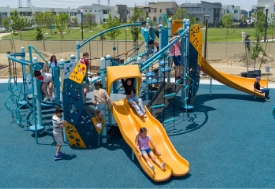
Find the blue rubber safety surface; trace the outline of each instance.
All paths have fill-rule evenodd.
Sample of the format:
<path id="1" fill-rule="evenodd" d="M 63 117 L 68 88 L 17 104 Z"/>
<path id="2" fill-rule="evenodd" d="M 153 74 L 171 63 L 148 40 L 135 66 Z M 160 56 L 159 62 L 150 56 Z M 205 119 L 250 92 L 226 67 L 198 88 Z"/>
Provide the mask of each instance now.
<path id="1" fill-rule="evenodd" d="M 209 96 L 209 85 L 201 85 L 194 103 L 194 111 L 187 114 L 179 108 L 180 97 L 178 96 L 175 102 L 176 112 L 173 112 L 174 105 L 168 106 L 167 110 L 176 116 L 176 124 L 170 123 L 164 126 L 175 148 L 191 165 L 189 174 L 183 177 L 172 177 L 167 181 L 160 183 L 156 183 L 147 177 L 136 160 L 131 161 L 131 150 L 127 145 L 118 131 L 113 131 L 108 140 L 108 144 L 102 144 L 98 148 L 96 143 L 92 149 L 81 149 L 73 148 L 65 144 L 62 149 L 66 154 L 63 160 L 53 161 L 56 147 L 50 131 L 50 127 L 46 127 L 46 134 L 39 137 L 39 144 L 36 144 L 34 134 L 26 128 L 19 127 L 16 123 L 12 123 L 12 117 L 2 104 L 0 108 L 1 114 L 1 123 L 0 188 L 93 188 L 130 188 L 151 188 L 155 187 L 166 188 L 196 188 L 200 187 L 209 188 L 260 188 L 275 187 L 274 173 L 275 167 L 275 121 L 271 113 L 275 100 L 275 89 L 270 90 L 271 102 L 265 102 L 261 99 L 256 99 L 252 96 L 221 85 L 213 85 L 212 96 Z M 0 84 L 0 96 L 3 105 L 5 99 L 8 95 L 7 84 Z M 52 109 L 50 113 L 42 123 L 51 124 Z"/>

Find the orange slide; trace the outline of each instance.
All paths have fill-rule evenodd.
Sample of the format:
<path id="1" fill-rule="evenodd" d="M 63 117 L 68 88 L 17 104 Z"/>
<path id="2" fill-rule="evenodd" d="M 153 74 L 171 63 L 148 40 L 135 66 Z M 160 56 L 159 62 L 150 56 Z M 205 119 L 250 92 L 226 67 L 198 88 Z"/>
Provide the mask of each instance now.
<path id="1" fill-rule="evenodd" d="M 212 77 L 216 80 L 228 86 L 233 88 L 258 97 L 264 98 L 264 93 L 259 93 L 254 91 L 254 86 L 255 78 L 245 78 L 237 76 L 230 75 L 216 70 L 202 57 L 201 58 L 201 66 L 200 64 L 202 71 L 203 71 L 207 74 Z M 262 79 L 261 82 L 260 81 L 262 87 L 268 88 L 268 80 L 266 79 Z"/>
<path id="2" fill-rule="evenodd" d="M 181 157 L 178 153 L 173 146 L 160 122 L 157 121 L 150 113 L 146 108 L 147 118 L 143 119 L 136 115 L 130 107 L 127 101 L 124 98 L 123 100 L 114 102 L 113 110 L 113 114 L 116 121 L 119 127 L 121 133 L 124 139 L 127 143 L 132 149 L 135 155 L 141 166 L 148 176 L 150 176 L 154 181 L 159 182 L 167 180 L 172 176 L 181 176 L 186 175 L 189 171 L 189 165 L 188 161 Z M 161 156 L 156 156 L 160 161 L 160 162 L 164 161 L 167 165 L 165 171 L 162 171 L 155 163 L 155 172 L 153 172 L 147 164 L 144 158 L 140 157 L 136 149 L 135 144 L 135 140 L 139 130 L 142 127 L 146 127 L 149 135 L 156 146 L 158 150 L 161 154 Z"/>

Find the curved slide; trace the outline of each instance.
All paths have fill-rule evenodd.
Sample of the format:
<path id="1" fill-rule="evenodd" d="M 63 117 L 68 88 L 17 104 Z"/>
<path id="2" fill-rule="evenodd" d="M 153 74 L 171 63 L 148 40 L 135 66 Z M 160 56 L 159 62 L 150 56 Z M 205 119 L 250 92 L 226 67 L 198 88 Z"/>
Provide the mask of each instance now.
<path id="1" fill-rule="evenodd" d="M 154 181 L 159 182 L 167 180 L 172 176 L 181 176 L 186 175 L 189 171 L 189 162 L 180 156 L 173 146 L 160 122 L 155 119 L 146 108 L 147 118 L 143 119 L 136 115 L 130 107 L 127 101 L 124 98 L 123 100 L 114 102 L 113 110 L 113 114 L 116 121 L 119 127 L 121 133 L 124 139 L 127 143 L 132 149 L 141 166 L 148 176 L 150 176 Z M 164 161 L 167 165 L 165 171 L 162 171 L 155 163 L 155 173 L 151 170 L 144 159 L 140 157 L 136 149 L 135 144 L 135 140 L 139 130 L 142 127 L 146 127 L 148 131 L 148 134 L 151 138 L 160 152 L 162 156 L 156 156 L 160 161 L 160 162 Z"/>
<path id="2" fill-rule="evenodd" d="M 202 57 L 201 58 L 201 66 L 200 64 L 202 71 L 203 71 L 210 76 L 221 83 L 222 83 L 237 90 L 239 90 L 252 95 L 262 98 L 264 98 L 264 93 L 259 93 L 254 91 L 254 86 L 255 78 L 245 78 L 237 76 L 230 75 L 222 72 L 220 72 L 215 69 Z M 262 84 L 260 85 L 266 88 L 268 87 L 268 80 L 264 79 L 262 79 L 260 83 Z"/>

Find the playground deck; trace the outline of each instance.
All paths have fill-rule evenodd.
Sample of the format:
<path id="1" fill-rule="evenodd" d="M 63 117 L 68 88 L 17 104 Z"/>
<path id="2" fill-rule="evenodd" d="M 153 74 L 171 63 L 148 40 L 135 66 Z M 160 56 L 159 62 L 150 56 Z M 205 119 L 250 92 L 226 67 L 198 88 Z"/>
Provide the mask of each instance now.
<path id="1" fill-rule="evenodd" d="M 221 188 L 252 188 L 275 187 L 274 176 L 275 163 L 273 159 L 275 155 L 275 135 L 274 119 L 271 113 L 274 103 L 275 89 L 270 90 L 271 102 L 265 102 L 261 99 L 254 100 L 253 96 L 235 90 L 223 85 L 213 85 L 212 96 L 209 96 L 209 86 L 201 84 L 195 101 L 195 110 L 188 114 L 178 111 L 176 125 L 168 124 L 164 126 L 174 146 L 181 156 L 190 162 L 190 173 L 184 177 L 173 177 L 167 181 L 159 183 L 152 181 L 142 170 L 137 160 L 131 161 L 131 150 L 121 136 L 118 130 L 112 132 L 108 140 L 108 144 L 102 144 L 98 148 L 96 143 L 93 148 L 87 149 L 72 148 L 66 144 L 61 150 L 67 153 L 63 160 L 55 162 L 53 156 L 56 148 L 50 131 L 38 139 L 40 144 L 36 144 L 33 133 L 24 128 L 20 128 L 16 123 L 12 123 L 11 115 L 4 106 L 0 106 L 1 116 L 1 130 L 0 134 L 2 143 L 0 161 L 0 188 L 6 188 L 10 187 L 17 188 L 87 188 L 137 188 L 142 187 L 151 188 L 155 187 L 176 188 L 195 188 L 199 187 L 210 188 L 216 187 Z M 0 97 L 3 101 L 8 96 L 7 84 L 0 84 Z M 180 102 L 180 96 L 176 100 Z M 176 103 L 178 109 L 180 103 Z M 168 106 L 169 110 L 174 106 Z"/>

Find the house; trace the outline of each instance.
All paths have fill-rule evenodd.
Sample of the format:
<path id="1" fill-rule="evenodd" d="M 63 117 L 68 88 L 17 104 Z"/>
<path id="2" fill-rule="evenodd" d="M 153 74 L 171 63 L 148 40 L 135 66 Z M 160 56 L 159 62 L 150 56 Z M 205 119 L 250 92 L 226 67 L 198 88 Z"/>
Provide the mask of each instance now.
<path id="1" fill-rule="evenodd" d="M 241 14 L 241 10 L 240 6 L 230 5 L 223 5 L 222 8 L 224 12 L 222 13 L 225 14 L 232 14 L 233 16 L 234 21 L 240 21 L 242 17 Z"/>

